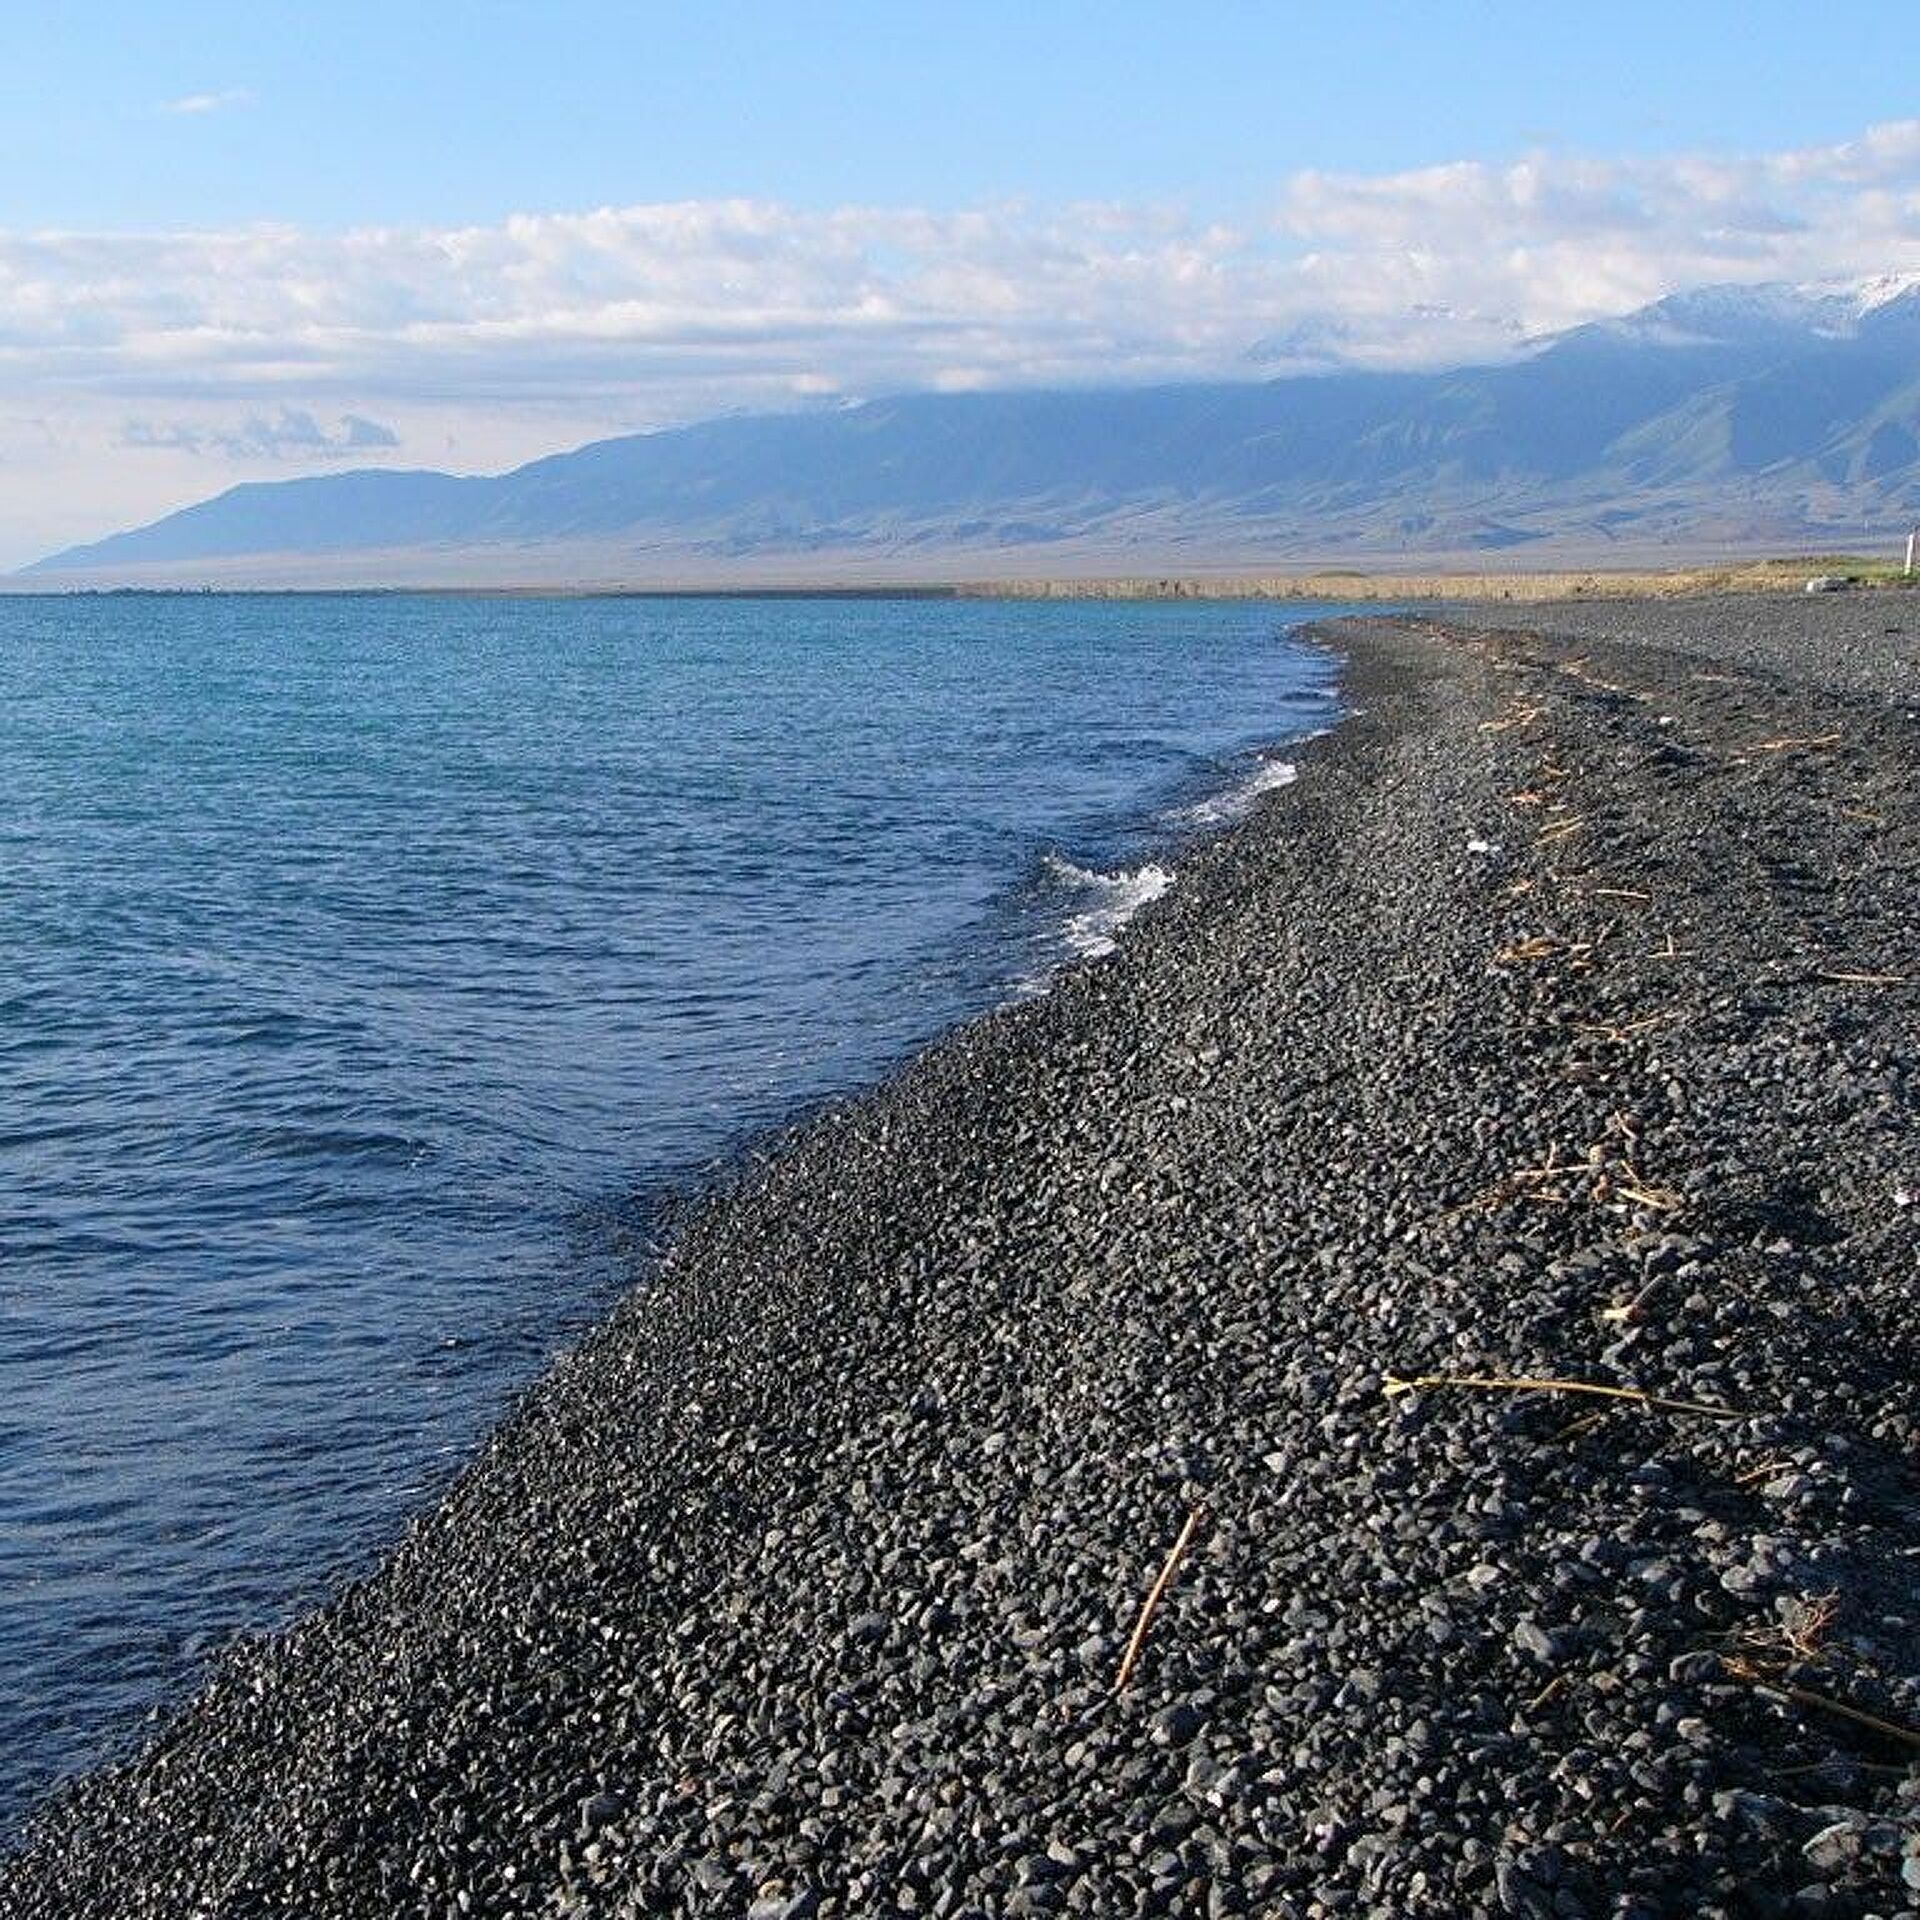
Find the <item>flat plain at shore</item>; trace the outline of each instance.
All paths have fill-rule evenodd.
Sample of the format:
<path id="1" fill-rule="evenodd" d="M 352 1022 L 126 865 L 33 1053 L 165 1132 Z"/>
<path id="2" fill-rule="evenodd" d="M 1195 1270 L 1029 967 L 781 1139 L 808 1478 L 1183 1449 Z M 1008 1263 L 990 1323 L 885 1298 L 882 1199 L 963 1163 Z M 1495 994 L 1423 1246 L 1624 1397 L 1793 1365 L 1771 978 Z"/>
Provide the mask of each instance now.
<path id="1" fill-rule="evenodd" d="M 1712 562 L 1636 569 L 1551 567 L 1523 570 L 1447 568 L 1309 569 L 1260 574 L 1222 571 L 1184 575 L 1003 580 L 954 588 L 963 595 L 1028 598 L 1201 599 L 1213 598 L 1401 605 L 1432 602 L 1515 604 L 1718 597 L 1733 594 L 1801 594 L 1812 580 L 1833 582 L 1840 590 L 1901 592 L 1915 586 L 1891 563 L 1850 556 L 1814 556 L 1798 558 Z"/>
<path id="2" fill-rule="evenodd" d="M 1917 1332 L 1920 601 L 1839 596 L 1532 611 L 1338 626 L 1358 716 L 1302 752 L 1302 779 L 1190 860 L 1114 956 L 1069 974 L 1044 1001 L 985 1019 L 785 1144 L 691 1224 L 660 1269 L 539 1389 L 381 1573 L 285 1635 L 233 1654 L 139 1761 L 73 1788 L 0 1873 L 0 1908 L 25 1915 L 703 1914 L 1850 1915 L 1904 1911 L 1920 1881 L 1920 1336 Z"/>

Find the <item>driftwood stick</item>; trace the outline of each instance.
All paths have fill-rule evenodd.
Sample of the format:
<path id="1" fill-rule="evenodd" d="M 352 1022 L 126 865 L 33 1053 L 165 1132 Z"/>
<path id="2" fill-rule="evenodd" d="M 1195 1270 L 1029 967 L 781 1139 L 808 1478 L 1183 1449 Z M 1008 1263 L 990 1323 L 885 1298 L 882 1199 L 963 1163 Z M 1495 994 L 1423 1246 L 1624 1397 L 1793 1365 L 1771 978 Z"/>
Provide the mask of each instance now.
<path id="1" fill-rule="evenodd" d="M 1768 1678 L 1743 1660 L 1723 1659 L 1722 1664 L 1731 1675 L 1757 1687 L 1777 1693 L 1797 1705 L 1834 1715 L 1901 1744 L 1920 1750 L 1920 1731 L 1884 1719 L 1810 1689 Z"/>
<path id="2" fill-rule="evenodd" d="M 1663 1411 L 1700 1414 L 1723 1419 L 1742 1419 L 1749 1417 L 1735 1408 L 1655 1396 L 1639 1389 L 1550 1377 L 1471 1376 L 1430 1375 L 1407 1379 L 1388 1374 L 1382 1386 L 1387 1397 L 1433 1388 L 1458 1388 L 1500 1392 L 1554 1392 L 1587 1394 L 1632 1402 Z"/>
<path id="3" fill-rule="evenodd" d="M 1206 1513 L 1205 1505 L 1200 1505 L 1191 1511 L 1144 1600 L 1122 1658 L 1112 1689 L 1116 1696 L 1127 1687 L 1142 1650 L 1151 1620 L 1164 1594 L 1170 1585 Z"/>
<path id="4" fill-rule="evenodd" d="M 1750 752 L 1780 753 L 1811 749 L 1826 749 L 1841 744 L 1845 736 L 1838 731 L 1814 736 L 1782 736 L 1757 742 L 1750 748 Z"/>

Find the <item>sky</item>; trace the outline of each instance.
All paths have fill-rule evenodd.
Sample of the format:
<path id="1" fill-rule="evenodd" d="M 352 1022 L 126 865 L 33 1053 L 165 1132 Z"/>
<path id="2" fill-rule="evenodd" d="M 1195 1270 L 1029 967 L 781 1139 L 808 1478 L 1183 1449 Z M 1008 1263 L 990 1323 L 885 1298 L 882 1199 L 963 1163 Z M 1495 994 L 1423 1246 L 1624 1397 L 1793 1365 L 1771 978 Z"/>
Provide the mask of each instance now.
<path id="1" fill-rule="evenodd" d="M 1437 365 L 1500 357 L 1543 335 L 1699 284 L 1845 279 L 1920 268 L 1920 67 L 1910 15 L 1895 3 L 1549 6 L 1489 0 L 1164 0 L 652 4 L 639 0 L 64 1 L 60 8 L 0 5 L 0 569 L 139 522 L 241 483 L 371 464 L 489 472 L 593 439 L 737 411 L 831 405 L 902 390 L 1258 377 L 1314 364 Z"/>

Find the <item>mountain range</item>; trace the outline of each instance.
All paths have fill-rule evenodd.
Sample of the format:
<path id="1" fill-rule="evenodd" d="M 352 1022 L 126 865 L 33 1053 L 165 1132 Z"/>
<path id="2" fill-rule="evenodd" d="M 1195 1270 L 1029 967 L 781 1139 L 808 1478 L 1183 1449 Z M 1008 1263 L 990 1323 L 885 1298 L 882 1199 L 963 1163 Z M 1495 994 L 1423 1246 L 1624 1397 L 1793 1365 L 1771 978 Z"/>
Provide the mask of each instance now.
<path id="1" fill-rule="evenodd" d="M 1408 563 L 1524 555 L 1529 565 L 1897 543 L 1920 517 L 1920 275 L 1844 286 L 1708 288 L 1556 336 L 1501 364 L 1422 373 L 1327 369 L 1250 382 L 1131 389 L 906 395 L 825 411 L 738 417 L 598 442 L 490 477 L 375 469 L 240 486 L 146 526 L 51 556 L 27 570 L 35 584 L 760 584 Z"/>

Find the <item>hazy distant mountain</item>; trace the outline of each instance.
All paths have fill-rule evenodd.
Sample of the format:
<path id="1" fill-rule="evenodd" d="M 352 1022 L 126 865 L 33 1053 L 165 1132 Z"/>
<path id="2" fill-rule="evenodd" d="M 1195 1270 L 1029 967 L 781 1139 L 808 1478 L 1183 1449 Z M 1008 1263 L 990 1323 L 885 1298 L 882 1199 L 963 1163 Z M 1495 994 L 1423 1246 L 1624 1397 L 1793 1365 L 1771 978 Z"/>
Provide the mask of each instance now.
<path id="1" fill-rule="evenodd" d="M 50 557 L 29 572 L 88 581 L 375 581 L 937 577 L 986 570 L 1165 570 L 1186 566 L 1429 559 L 1528 545 L 1550 555 L 1889 540 L 1920 519 L 1920 275 L 1847 288 L 1716 288 L 1672 297 L 1627 318 L 1578 328 L 1502 365 L 1435 373 L 1319 372 L 1257 383 L 1126 390 L 909 396 L 828 412 L 742 418 L 600 442 L 487 479 L 375 470 L 240 487 L 150 525 Z"/>

